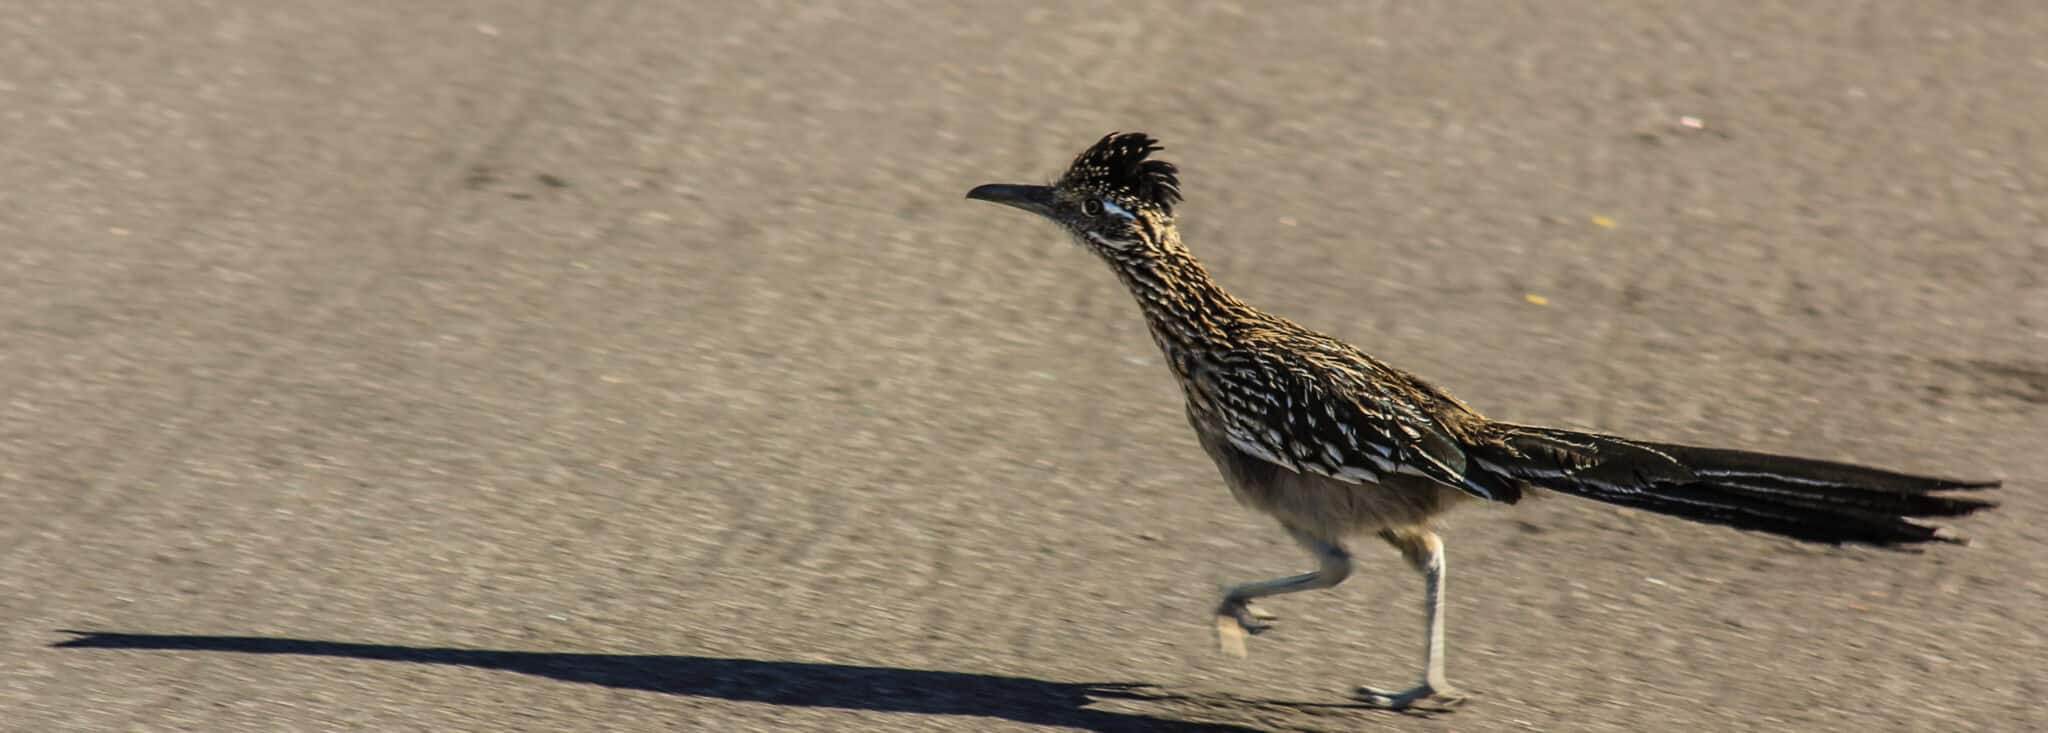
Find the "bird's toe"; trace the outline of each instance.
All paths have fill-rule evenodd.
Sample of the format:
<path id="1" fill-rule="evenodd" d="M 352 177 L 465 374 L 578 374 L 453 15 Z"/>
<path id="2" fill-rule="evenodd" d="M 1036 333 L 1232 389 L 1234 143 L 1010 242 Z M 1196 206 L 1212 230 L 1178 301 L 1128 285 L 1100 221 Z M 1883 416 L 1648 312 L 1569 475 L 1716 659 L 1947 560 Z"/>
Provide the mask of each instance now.
<path id="1" fill-rule="evenodd" d="M 1462 705 L 1470 699 L 1465 693 L 1447 687 L 1439 688 L 1425 684 L 1402 691 L 1386 691 L 1368 687 L 1359 687 L 1352 697 L 1368 705 L 1391 710 L 1407 710 L 1429 712 L 1446 712 Z"/>
<path id="2" fill-rule="evenodd" d="M 1278 616 L 1253 605 L 1248 600 L 1226 599 L 1217 609 L 1215 620 L 1220 651 L 1228 655 L 1241 658 L 1248 656 L 1244 640 L 1250 635 L 1256 635 L 1272 629 Z"/>

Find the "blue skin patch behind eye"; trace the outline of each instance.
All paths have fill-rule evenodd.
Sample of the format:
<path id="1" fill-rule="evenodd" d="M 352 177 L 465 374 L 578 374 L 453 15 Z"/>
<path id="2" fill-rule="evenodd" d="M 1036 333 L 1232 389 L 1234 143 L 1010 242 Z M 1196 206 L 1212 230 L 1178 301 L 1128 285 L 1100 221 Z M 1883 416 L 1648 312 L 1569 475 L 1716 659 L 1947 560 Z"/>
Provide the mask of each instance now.
<path id="1" fill-rule="evenodd" d="M 1100 202 L 1103 207 L 1105 212 L 1110 213 L 1128 220 L 1135 220 L 1135 215 L 1131 212 L 1121 207 L 1110 200 L 1105 199 Z"/>

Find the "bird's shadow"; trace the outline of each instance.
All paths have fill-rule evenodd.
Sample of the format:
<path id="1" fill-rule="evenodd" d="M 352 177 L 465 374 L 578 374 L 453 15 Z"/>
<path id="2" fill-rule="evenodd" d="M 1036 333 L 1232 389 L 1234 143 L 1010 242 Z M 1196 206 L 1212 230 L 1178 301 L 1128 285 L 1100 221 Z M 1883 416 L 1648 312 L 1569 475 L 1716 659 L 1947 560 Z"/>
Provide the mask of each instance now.
<path id="1" fill-rule="evenodd" d="M 1256 700 L 1232 696 L 1167 692 L 1151 685 L 1128 683 L 1066 683 L 1022 677 L 888 667 L 695 656 L 565 653 L 404 646 L 249 636 L 170 635 L 64 631 L 77 637 L 51 645 L 58 648 L 193 651 L 332 657 L 468 667 L 516 672 L 564 681 L 670 694 L 779 705 L 934 715 L 980 716 L 1030 724 L 1106 732 L 1159 731 L 1256 731 L 1231 723 L 1176 719 L 1182 715 L 1244 718 L 1244 714 L 1284 709 L 1318 716 L 1340 714 L 1358 706 Z M 1164 707 L 1170 717 L 1096 709 L 1091 706 L 1106 700 L 1130 701 L 1145 707 Z"/>

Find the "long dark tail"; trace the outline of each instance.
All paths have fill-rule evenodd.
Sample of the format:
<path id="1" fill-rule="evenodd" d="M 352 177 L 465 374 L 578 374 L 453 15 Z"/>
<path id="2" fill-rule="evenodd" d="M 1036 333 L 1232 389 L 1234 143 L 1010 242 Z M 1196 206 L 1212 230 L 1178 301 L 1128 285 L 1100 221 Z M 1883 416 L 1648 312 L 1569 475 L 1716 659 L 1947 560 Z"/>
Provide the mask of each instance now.
<path id="1" fill-rule="evenodd" d="M 1894 545 L 1937 541 L 1960 542 L 1934 527 L 1908 521 L 1914 518 L 1961 516 L 1997 505 L 1986 500 L 1937 493 L 1997 488 L 1999 481 L 1963 481 L 1912 475 L 1855 465 L 1738 450 L 1705 448 L 1629 440 L 1612 436 L 1501 423 L 1496 425 L 1491 445 L 1474 447 L 1472 456 L 1489 469 L 1553 491 L 1702 522 L 1766 532 L 1813 542 Z"/>

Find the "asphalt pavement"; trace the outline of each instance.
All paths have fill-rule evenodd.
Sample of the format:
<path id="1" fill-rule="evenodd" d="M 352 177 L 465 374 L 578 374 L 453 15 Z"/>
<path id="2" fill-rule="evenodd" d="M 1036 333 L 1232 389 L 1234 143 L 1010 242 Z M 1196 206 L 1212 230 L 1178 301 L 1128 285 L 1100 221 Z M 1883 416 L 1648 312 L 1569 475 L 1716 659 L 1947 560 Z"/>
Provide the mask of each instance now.
<path id="1" fill-rule="evenodd" d="M 2048 729 L 2048 504 L 2048 4 L 1857 2 L 713 2 L 11 0 L 0 16 L 0 630 L 0 731 L 1587 731 L 2027 731 Z M 1109 130 L 1150 131 L 1182 170 L 1186 241 L 1238 295 L 1426 375 L 1493 417 L 2006 480 L 2002 508 L 1956 525 L 1974 544 L 1916 554 L 1816 547 L 1563 499 L 1464 510 L 1449 525 L 1450 677 L 1476 697 L 1460 712 L 1426 718 L 1357 708 L 1347 690 L 1411 682 L 1420 655 L 1420 582 L 1389 549 L 1362 544 L 1363 570 L 1337 590 L 1272 603 L 1285 620 L 1241 661 L 1215 654 L 1208 620 L 1219 585 L 1303 570 L 1307 559 L 1269 522 L 1235 505 L 1185 427 L 1177 391 L 1115 278 L 1046 224 L 961 197 L 980 182 L 1045 180 Z"/>

